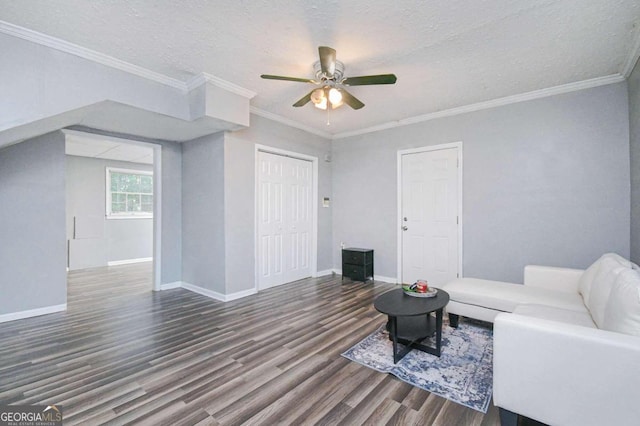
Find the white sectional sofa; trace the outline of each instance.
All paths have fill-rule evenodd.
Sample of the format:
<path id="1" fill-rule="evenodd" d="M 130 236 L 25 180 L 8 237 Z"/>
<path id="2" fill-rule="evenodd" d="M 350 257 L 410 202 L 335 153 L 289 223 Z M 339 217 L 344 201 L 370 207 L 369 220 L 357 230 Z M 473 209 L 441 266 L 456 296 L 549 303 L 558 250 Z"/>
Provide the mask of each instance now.
<path id="1" fill-rule="evenodd" d="M 524 285 L 466 278 L 456 280 L 444 286 L 451 299 L 447 309 L 452 325 L 456 325 L 458 315 L 494 322 L 494 404 L 500 408 L 502 423 L 516 425 L 518 414 L 552 425 L 640 425 L 640 277 L 637 266 L 615 254 L 605 254 L 586 270 L 529 266 L 525 268 Z"/>

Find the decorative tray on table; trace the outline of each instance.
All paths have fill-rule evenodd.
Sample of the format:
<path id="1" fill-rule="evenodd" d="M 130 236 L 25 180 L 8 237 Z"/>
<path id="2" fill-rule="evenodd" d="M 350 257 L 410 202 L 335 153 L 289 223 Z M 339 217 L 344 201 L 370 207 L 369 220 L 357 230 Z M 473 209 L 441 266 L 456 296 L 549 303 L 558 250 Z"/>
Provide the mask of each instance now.
<path id="1" fill-rule="evenodd" d="M 438 290 L 435 288 L 429 287 L 426 292 L 418 292 L 414 286 L 415 285 L 409 285 L 403 284 L 402 287 L 404 293 L 408 295 L 414 297 L 427 298 L 436 297 Z"/>

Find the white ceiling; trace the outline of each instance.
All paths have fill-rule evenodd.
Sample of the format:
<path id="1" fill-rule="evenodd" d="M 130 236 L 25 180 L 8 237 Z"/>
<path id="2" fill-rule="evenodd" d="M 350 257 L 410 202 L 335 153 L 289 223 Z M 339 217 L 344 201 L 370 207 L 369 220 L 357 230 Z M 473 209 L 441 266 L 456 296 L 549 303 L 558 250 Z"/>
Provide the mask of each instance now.
<path id="1" fill-rule="evenodd" d="M 72 130 L 65 130 L 65 151 L 67 155 L 96 158 L 131 162 L 149 164 L 153 164 L 153 148 L 117 138 L 74 131 Z"/>
<path id="2" fill-rule="evenodd" d="M 184 81 L 203 71 L 258 93 L 251 102 L 254 107 L 324 132 L 342 133 L 476 103 L 610 75 L 624 74 L 637 54 L 640 31 L 640 2 L 636 0 L 488 0 L 394 1 L 383 0 L 319 1 L 267 0 L 258 1 L 218 0 L 155 1 L 151 0 L 78 1 L 70 0 L 26 1 L 0 0 L 0 19 L 33 30 L 82 46 Z M 367 106 L 356 112 L 345 106 L 331 113 L 331 126 L 326 126 L 326 114 L 310 105 L 293 109 L 292 104 L 313 88 L 301 83 L 263 80 L 258 77 L 263 73 L 313 78 L 312 64 L 316 61 L 319 44 L 336 48 L 338 59 L 346 64 L 346 77 L 393 72 L 399 77 L 396 86 L 354 86 L 349 90 Z"/>

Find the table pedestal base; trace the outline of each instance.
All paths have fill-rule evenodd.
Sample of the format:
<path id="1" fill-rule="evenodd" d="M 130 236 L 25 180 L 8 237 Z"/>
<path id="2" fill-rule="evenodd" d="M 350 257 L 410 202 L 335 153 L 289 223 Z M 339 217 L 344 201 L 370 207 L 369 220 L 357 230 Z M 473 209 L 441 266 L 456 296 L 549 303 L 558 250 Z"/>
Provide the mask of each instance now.
<path id="1" fill-rule="evenodd" d="M 387 328 L 389 332 L 389 338 L 393 343 L 393 348 L 394 364 L 401 360 L 407 354 L 413 349 L 417 349 L 424 352 L 440 357 L 441 353 L 442 328 L 443 316 L 443 309 L 439 309 L 435 311 L 435 321 L 431 314 L 410 317 L 404 316 L 398 317 L 389 315 L 388 318 Z M 429 346 L 420 343 L 425 339 L 433 335 L 435 331 L 435 346 Z M 402 344 L 406 347 L 399 351 L 398 344 Z"/>

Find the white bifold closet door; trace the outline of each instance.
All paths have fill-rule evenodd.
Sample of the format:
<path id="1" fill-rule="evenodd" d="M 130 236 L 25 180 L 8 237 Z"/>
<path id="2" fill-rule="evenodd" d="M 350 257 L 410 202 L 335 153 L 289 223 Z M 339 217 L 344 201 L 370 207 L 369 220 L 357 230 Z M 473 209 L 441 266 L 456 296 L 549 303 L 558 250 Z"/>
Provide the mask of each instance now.
<path id="1" fill-rule="evenodd" d="M 312 162 L 270 153 L 258 151 L 258 288 L 264 289 L 311 276 L 310 256 L 311 250 L 312 215 Z"/>

